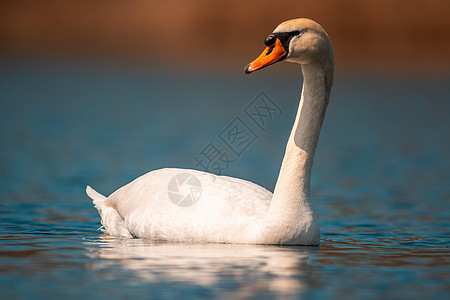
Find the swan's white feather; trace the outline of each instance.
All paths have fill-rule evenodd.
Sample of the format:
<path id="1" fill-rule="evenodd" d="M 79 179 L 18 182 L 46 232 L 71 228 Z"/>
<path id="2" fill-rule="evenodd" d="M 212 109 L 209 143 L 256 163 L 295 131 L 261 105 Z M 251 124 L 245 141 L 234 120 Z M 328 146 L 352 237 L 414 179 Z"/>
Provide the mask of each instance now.
<path id="1" fill-rule="evenodd" d="M 124 221 L 115 209 L 111 207 L 106 206 L 105 201 L 106 203 L 107 198 L 96 191 L 89 186 L 87 186 L 86 191 L 87 195 L 92 199 L 95 207 L 98 211 L 101 218 L 101 222 L 103 226 L 102 231 L 114 236 L 127 237 L 131 237 L 131 235 L 127 229 L 125 225 Z"/>
<path id="2" fill-rule="evenodd" d="M 119 189 L 106 199 L 88 186 L 87 193 L 93 200 L 102 218 L 102 223 L 108 234 L 124 236 L 124 230 L 129 235 L 157 240 L 192 242 L 257 243 L 262 239 L 260 230 L 263 226 L 263 221 L 267 214 L 272 196 L 271 192 L 251 182 L 245 180 L 193 170 L 167 168 L 153 171 L 146 174 Z M 201 196 L 196 203 L 188 207 L 182 207 L 175 204 L 171 201 L 168 191 L 169 182 L 177 175 L 183 173 L 193 174 L 201 183 Z"/>
<path id="3" fill-rule="evenodd" d="M 274 194 L 249 181 L 193 170 L 175 169 L 161 169 L 147 173 L 121 188 L 106 198 L 87 186 L 86 191 L 93 201 L 100 214 L 105 232 L 115 236 L 137 237 L 169 241 L 225 243 L 318 245 L 320 238 L 320 231 L 310 203 L 310 176 L 314 155 L 330 94 L 333 78 L 334 62 L 332 46 L 328 36 L 320 25 L 310 19 L 295 19 L 280 24 L 274 32 L 291 32 L 286 60 L 302 64 L 304 82 L 302 94 L 296 118 L 287 146 Z M 169 194 L 173 186 L 171 182 L 176 176 L 187 172 L 201 183 L 194 187 L 190 185 L 183 191 L 176 190 L 181 194 L 201 190 L 201 195 L 195 204 L 185 207 L 173 203 L 173 193 Z M 247 74 L 276 61 L 265 58 L 259 61 L 260 55 L 255 66 L 251 63 L 246 69 Z M 277 47 L 286 47 L 279 43 Z M 284 53 L 280 49 L 275 53 Z"/>

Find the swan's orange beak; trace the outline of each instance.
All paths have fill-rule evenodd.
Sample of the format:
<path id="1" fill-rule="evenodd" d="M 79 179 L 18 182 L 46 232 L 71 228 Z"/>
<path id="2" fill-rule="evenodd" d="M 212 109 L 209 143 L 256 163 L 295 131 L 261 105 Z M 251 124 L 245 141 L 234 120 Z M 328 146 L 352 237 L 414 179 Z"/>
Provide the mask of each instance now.
<path id="1" fill-rule="evenodd" d="M 245 69 L 245 73 L 248 74 L 254 71 L 261 69 L 274 63 L 285 57 L 287 53 L 282 44 L 277 37 L 275 42 L 272 46 L 268 47 L 263 51 L 261 55 L 248 65 L 247 65 Z"/>

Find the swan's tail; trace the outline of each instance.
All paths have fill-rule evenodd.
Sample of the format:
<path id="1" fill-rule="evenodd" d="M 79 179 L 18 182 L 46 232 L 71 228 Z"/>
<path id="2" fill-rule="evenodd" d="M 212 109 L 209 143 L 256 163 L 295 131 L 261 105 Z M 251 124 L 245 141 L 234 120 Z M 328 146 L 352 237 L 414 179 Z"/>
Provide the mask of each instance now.
<path id="1" fill-rule="evenodd" d="M 111 235 L 115 236 L 128 237 L 132 237 L 130 233 L 126 228 L 124 221 L 117 211 L 117 210 L 111 207 L 106 205 L 107 198 L 96 191 L 87 185 L 86 190 L 87 195 L 92 199 L 95 207 L 98 211 L 101 218 L 101 223 L 103 226 L 102 231 Z"/>
<path id="2" fill-rule="evenodd" d="M 89 186 L 86 187 L 86 192 L 87 194 L 93 201 L 94 206 L 99 210 L 100 209 L 105 205 L 105 202 L 107 198 L 96 191 Z"/>

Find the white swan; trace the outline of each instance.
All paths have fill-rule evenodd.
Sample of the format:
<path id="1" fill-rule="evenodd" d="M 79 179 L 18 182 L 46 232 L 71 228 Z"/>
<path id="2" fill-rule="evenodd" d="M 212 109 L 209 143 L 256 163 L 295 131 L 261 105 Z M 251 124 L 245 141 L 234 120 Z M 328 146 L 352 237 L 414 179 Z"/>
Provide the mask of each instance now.
<path id="1" fill-rule="evenodd" d="M 137 237 L 168 241 L 189 242 L 318 245 L 320 240 L 320 230 L 310 203 L 310 175 L 315 151 L 328 102 L 333 79 L 333 52 L 331 42 L 325 30 L 317 23 L 308 19 L 301 18 L 283 22 L 265 40 L 266 48 L 261 55 L 245 68 L 245 72 L 249 73 L 283 60 L 301 64 L 304 78 L 301 100 L 293 128 L 289 138 L 276 186 L 273 194 L 267 190 L 249 181 L 194 170 L 178 169 L 162 169 L 149 172 L 117 190 L 107 198 L 101 195 L 88 186 L 86 192 L 93 200 L 95 206 L 98 210 L 106 233 L 116 236 Z M 190 200 L 198 200 L 195 204 L 188 206 L 180 206 L 173 203 L 177 187 L 184 190 L 179 191 L 179 195 L 187 195 Z"/>

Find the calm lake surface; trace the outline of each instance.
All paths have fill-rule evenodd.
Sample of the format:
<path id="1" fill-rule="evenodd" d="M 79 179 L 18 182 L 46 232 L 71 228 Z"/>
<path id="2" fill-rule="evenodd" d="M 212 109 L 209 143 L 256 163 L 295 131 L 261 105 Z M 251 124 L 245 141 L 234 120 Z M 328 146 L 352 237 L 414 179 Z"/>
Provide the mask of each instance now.
<path id="1" fill-rule="evenodd" d="M 287 139 L 294 119 L 300 93 L 300 70 L 294 66 L 276 66 L 245 76 L 242 69 L 223 74 L 220 70 L 185 71 L 159 68 L 47 62 L 2 62 L 0 72 L 0 299 L 29 299 L 93 298 L 100 299 L 137 298 L 228 299 L 232 298 L 283 299 L 450 299 L 450 111 L 449 76 L 424 77 L 391 75 L 337 74 L 313 169 L 312 186 L 313 206 L 319 217 L 321 232 L 321 247 L 286 247 L 272 246 L 180 244 L 134 239 L 118 239 L 102 234 L 98 215 L 84 191 L 87 183 L 106 195 L 148 171 L 164 167 L 200 168 L 195 159 L 211 143 L 229 154 L 232 160 L 222 173 L 250 180 L 273 190 Z M 252 129 L 257 138 L 239 155 L 232 154 L 219 136 L 237 117 Z M 258 127 L 244 112 L 261 93 L 280 108 L 279 113 L 266 119 L 263 127 Z"/>

